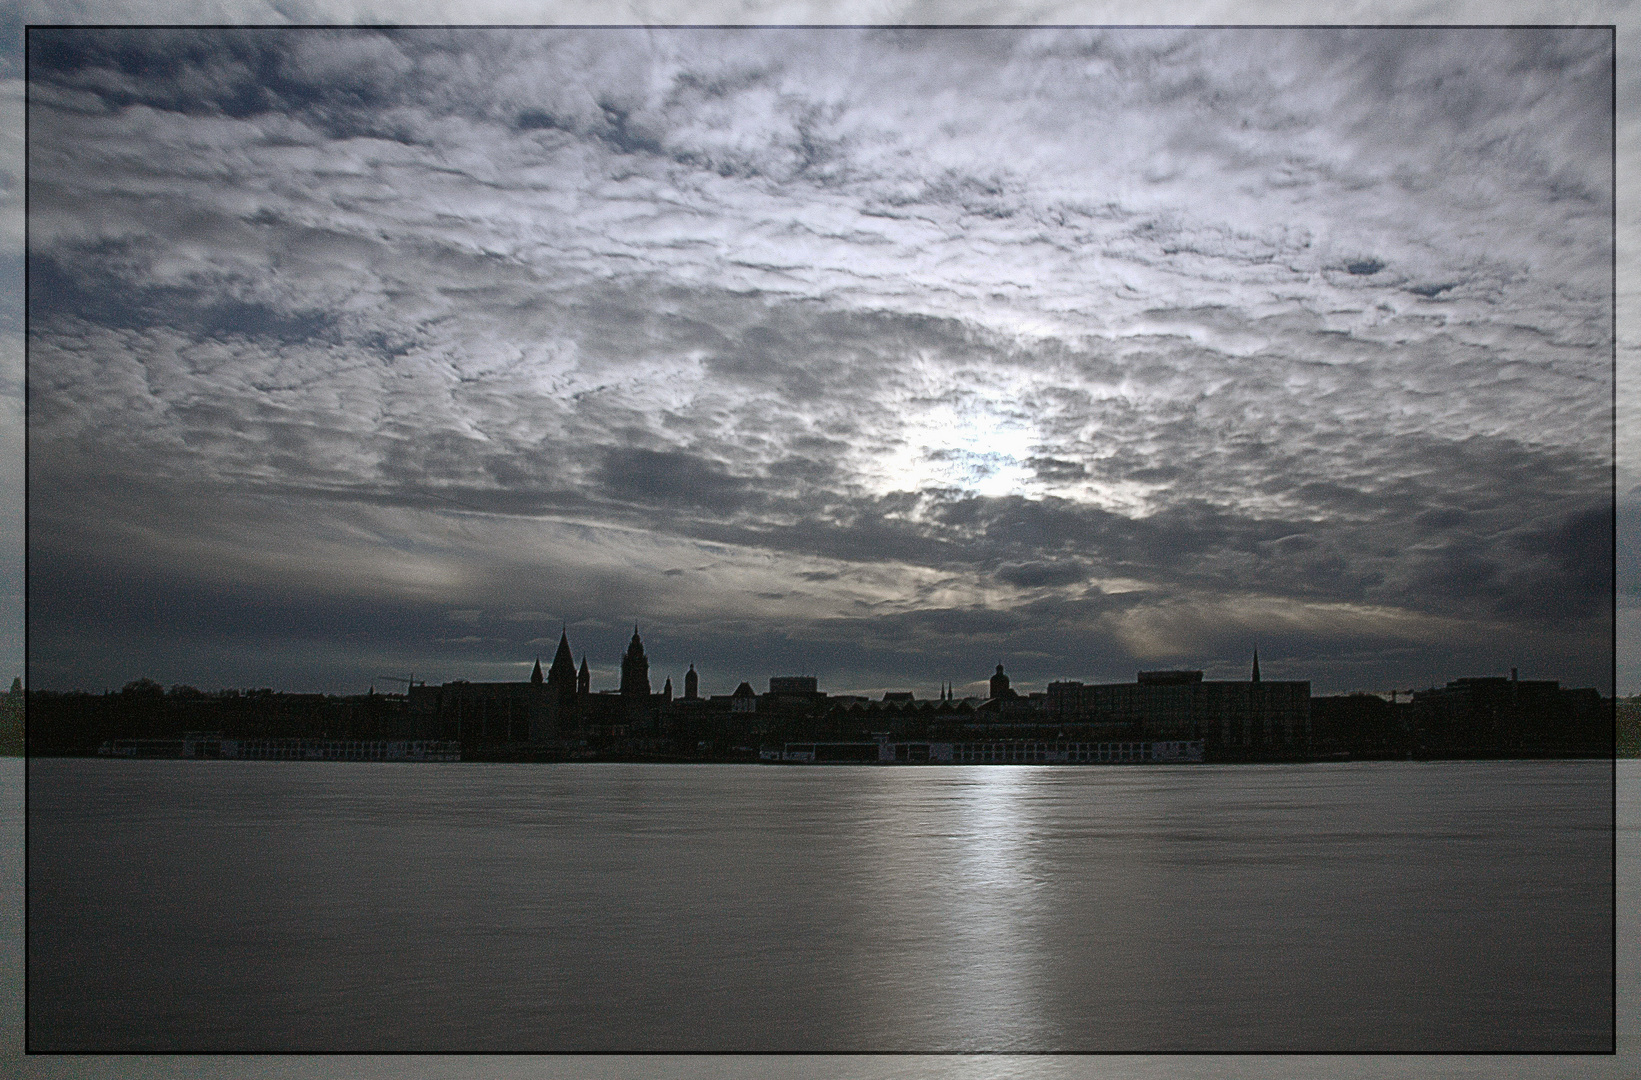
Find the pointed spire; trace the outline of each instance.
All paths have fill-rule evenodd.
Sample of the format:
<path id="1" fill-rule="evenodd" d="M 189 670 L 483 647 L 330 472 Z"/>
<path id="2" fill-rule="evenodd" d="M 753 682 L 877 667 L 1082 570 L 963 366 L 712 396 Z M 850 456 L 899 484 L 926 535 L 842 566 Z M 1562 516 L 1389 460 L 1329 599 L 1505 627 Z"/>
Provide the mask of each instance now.
<path id="1" fill-rule="evenodd" d="M 652 691 L 649 683 L 648 672 L 649 664 L 635 623 L 633 638 L 621 663 L 622 676 L 620 692 L 630 699 L 640 699 L 647 700 Z"/>
<path id="2" fill-rule="evenodd" d="M 537 655 L 532 673 L 530 677 L 530 682 L 534 685 L 540 685 L 543 681 L 543 674 L 540 662 L 539 655 Z"/>
<path id="3" fill-rule="evenodd" d="M 566 631 L 561 631 L 561 638 L 547 673 L 546 683 L 561 704 L 567 704 L 573 700 L 576 694 L 575 681 L 575 669 Z"/>
<path id="4" fill-rule="evenodd" d="M 561 638 L 556 650 L 549 672 L 549 681 L 557 685 L 567 679 L 572 679 L 574 674 L 574 666 L 572 653 L 566 633 L 561 633 Z"/>
<path id="5" fill-rule="evenodd" d="M 1251 682 L 1257 683 L 1261 682 L 1257 649 L 1255 647 L 1253 658 Z"/>

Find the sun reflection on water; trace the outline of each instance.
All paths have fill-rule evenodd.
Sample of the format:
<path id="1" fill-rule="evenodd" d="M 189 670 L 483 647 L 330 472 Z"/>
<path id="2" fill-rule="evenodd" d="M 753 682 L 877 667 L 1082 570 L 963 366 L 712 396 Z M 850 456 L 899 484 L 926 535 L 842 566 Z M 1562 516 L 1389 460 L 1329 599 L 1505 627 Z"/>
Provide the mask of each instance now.
<path id="1" fill-rule="evenodd" d="M 1032 915 L 1038 909 L 1037 896 L 1046 885 L 1033 852 L 1038 843 L 1034 800 L 1042 778 L 1040 770 L 1003 766 L 975 766 L 957 778 L 955 857 L 952 867 L 949 917 L 954 925 L 965 929 L 952 939 L 960 975 L 953 989 L 957 1011 L 965 1020 L 966 1038 L 996 1049 L 1044 1045 L 1044 1024 L 1034 975 L 1042 969 L 1037 956 L 1044 946 L 1041 930 Z"/>

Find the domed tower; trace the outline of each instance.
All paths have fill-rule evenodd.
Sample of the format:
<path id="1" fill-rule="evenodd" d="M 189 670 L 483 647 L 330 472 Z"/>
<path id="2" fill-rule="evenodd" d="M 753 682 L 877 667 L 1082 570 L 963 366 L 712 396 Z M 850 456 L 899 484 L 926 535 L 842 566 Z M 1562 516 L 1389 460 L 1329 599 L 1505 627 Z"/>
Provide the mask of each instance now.
<path id="1" fill-rule="evenodd" d="M 636 625 L 635 631 L 621 664 L 622 670 L 620 692 L 625 697 L 647 699 L 652 692 L 648 677 L 648 662 Z"/>
<path id="2" fill-rule="evenodd" d="M 1010 689 L 1010 680 L 1004 672 L 1003 664 L 999 664 L 989 683 L 990 695 L 993 699 L 1012 696 Z"/>
<path id="3" fill-rule="evenodd" d="M 694 700 L 698 698 L 698 677 L 692 663 L 684 677 L 684 699 L 689 700 Z"/>
<path id="4" fill-rule="evenodd" d="M 566 632 L 561 633 L 561 639 L 546 678 L 546 686 L 552 699 L 559 703 L 568 705 L 573 702 L 576 695 L 576 674 Z"/>

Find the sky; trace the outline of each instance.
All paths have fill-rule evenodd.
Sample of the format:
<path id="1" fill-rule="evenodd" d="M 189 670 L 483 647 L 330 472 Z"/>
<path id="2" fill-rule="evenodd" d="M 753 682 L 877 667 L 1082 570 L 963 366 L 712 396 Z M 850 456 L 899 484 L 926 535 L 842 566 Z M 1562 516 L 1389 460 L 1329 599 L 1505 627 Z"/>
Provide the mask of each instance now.
<path id="1" fill-rule="evenodd" d="M 1316 692 L 1403 689 L 1507 672 L 1607 688 L 1612 657 L 1612 34 L 1600 29 L 1028 30 L 36 30 L 29 74 L 29 584 L 31 685 L 99 690 L 132 680 L 358 693 L 391 677 L 517 679 L 565 633 L 606 688 L 636 623 L 657 685 L 694 663 L 706 694 L 808 672 L 833 692 L 978 692 L 998 662 L 1024 690 L 1061 678 L 1128 682 L 1139 669 L 1183 667 L 1244 679 L 1255 647 L 1266 678 L 1310 679 Z M 1620 465 L 1621 636 L 1635 636 L 1637 477 Z M 20 408 L 20 362 L 8 355 L 4 403 Z"/>

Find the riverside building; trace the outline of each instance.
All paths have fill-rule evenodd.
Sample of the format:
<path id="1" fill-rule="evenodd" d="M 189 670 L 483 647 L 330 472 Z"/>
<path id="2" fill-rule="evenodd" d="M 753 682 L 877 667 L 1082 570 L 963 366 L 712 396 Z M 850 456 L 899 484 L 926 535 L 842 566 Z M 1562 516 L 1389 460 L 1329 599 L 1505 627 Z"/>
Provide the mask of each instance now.
<path id="1" fill-rule="evenodd" d="M 1141 671 L 1134 683 L 1088 685 L 1067 681 L 1049 683 L 1041 706 L 1045 720 L 1059 724 L 1088 725 L 1146 740 L 1202 740 L 1209 752 L 1233 756 L 1303 754 L 1310 746 L 1310 681 L 1262 681 L 1256 653 L 1249 681 L 1208 681 L 1201 671 Z"/>

